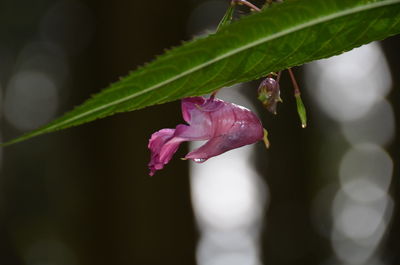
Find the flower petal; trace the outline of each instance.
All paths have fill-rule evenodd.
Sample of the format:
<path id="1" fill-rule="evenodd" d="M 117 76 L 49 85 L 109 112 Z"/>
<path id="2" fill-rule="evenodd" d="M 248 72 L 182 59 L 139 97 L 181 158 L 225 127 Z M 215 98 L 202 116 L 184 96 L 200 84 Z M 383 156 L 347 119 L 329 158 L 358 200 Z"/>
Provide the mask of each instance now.
<path id="1" fill-rule="evenodd" d="M 230 103 L 223 102 L 225 103 L 224 107 L 211 114 L 212 130 L 212 137 L 209 141 L 199 148 L 189 153 L 184 157 L 187 159 L 191 159 L 197 162 L 203 162 L 211 157 L 216 156 L 225 152 L 239 147 L 257 142 L 263 138 L 263 128 L 260 121 L 254 113 L 243 107 Z"/>
<path id="2" fill-rule="evenodd" d="M 179 138 L 174 138 L 175 129 L 163 129 L 152 134 L 151 138 L 149 141 L 148 147 L 151 152 L 151 159 L 148 165 L 150 170 L 150 176 L 153 176 L 156 170 L 162 169 L 171 159 L 173 155 L 177 150 L 181 142 Z"/>
<path id="3" fill-rule="evenodd" d="M 206 131 L 204 131 L 196 126 L 195 127 L 180 124 L 174 129 L 163 129 L 152 134 L 151 138 L 149 141 L 148 147 L 151 152 L 151 159 L 148 165 L 150 170 L 150 176 L 153 176 L 156 171 L 161 169 L 170 161 L 172 157 L 176 152 L 180 144 L 185 141 L 200 140 L 205 140 L 210 138 Z"/>
<path id="4" fill-rule="evenodd" d="M 189 124 L 191 123 L 191 112 L 199 106 L 203 105 L 206 100 L 204 97 L 188 97 L 190 98 L 186 98 L 182 99 L 181 104 L 182 115 L 184 120 Z"/>

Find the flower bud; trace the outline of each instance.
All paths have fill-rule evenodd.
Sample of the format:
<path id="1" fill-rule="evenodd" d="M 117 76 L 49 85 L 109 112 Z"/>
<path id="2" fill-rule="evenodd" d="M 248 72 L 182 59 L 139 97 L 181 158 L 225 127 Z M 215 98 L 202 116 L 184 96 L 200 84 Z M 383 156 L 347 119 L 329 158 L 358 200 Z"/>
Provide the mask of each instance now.
<path id="1" fill-rule="evenodd" d="M 274 114 L 277 114 L 277 103 L 282 101 L 280 97 L 280 90 L 279 83 L 274 79 L 270 77 L 266 77 L 261 83 L 258 89 L 258 98 L 262 103 L 266 109 L 270 112 Z"/>

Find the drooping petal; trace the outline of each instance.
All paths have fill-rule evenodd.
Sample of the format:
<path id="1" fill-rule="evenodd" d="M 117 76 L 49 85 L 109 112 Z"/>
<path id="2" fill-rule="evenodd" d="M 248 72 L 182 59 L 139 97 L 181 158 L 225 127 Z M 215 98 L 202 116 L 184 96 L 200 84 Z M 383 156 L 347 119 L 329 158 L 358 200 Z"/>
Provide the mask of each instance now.
<path id="1" fill-rule="evenodd" d="M 156 171 L 162 169 L 171 159 L 173 155 L 177 150 L 179 146 L 182 141 L 174 138 L 175 129 L 163 129 L 154 133 L 153 133 L 149 141 L 148 147 L 151 152 L 151 159 L 148 165 L 150 170 L 150 175 L 153 176 Z"/>
<path id="2" fill-rule="evenodd" d="M 209 134 L 201 129 L 200 127 L 198 131 L 196 125 L 195 127 L 180 124 L 174 129 L 163 129 L 152 134 L 151 138 L 149 141 L 148 147 L 151 152 L 151 159 L 148 165 L 150 170 L 150 175 L 153 176 L 156 171 L 161 169 L 170 161 L 172 157 L 176 152 L 182 142 L 186 141 L 201 140 L 205 140 L 209 139 Z"/>

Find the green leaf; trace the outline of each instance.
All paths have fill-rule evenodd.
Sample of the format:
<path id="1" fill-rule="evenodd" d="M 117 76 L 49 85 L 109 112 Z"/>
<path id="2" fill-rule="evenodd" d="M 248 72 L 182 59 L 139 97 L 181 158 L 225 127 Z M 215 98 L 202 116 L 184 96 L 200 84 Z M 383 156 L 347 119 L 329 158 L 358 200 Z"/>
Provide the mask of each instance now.
<path id="1" fill-rule="evenodd" d="M 224 27 L 216 33 L 204 38 L 198 39 L 171 50 L 112 85 L 63 116 L 40 128 L 8 142 L 4 145 L 15 143 L 42 134 L 81 124 L 119 112 L 129 111 L 186 97 L 206 94 L 222 87 L 257 79 L 269 73 L 315 60 L 336 55 L 375 40 L 380 40 L 392 35 L 400 33 L 400 0 L 288 0 L 281 4 L 277 4 L 260 12 L 243 18 Z"/>

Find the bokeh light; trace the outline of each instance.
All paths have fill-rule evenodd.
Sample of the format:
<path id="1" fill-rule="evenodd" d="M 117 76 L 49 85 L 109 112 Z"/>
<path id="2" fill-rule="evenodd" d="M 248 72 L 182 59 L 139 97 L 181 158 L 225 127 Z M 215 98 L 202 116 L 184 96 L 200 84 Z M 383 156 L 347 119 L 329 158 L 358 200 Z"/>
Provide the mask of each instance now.
<path id="1" fill-rule="evenodd" d="M 395 126 L 394 120 L 395 120 L 393 108 L 391 104 L 385 99 L 381 101 L 376 102 L 368 112 L 364 116 L 357 119 L 349 122 L 345 122 L 341 124 L 341 130 L 343 134 L 349 143 L 353 144 L 366 143 L 374 143 L 379 145 L 384 146 L 391 142 L 394 138 Z"/>
<path id="2" fill-rule="evenodd" d="M 314 97 L 322 110 L 332 118 L 340 122 L 349 121 L 353 121 L 364 116 L 377 102 L 382 100 L 389 92 L 391 85 L 391 78 L 388 66 L 380 46 L 376 43 L 371 43 L 338 56 L 312 63 L 312 66 L 308 68 L 307 74 L 308 82 L 312 84 Z"/>
<path id="3" fill-rule="evenodd" d="M 384 148 L 392 140 L 395 133 L 395 123 L 393 109 L 390 104 L 385 98 L 391 89 L 392 81 L 387 63 L 379 44 L 375 42 L 361 47 L 344 54 L 310 64 L 306 67 L 306 74 L 308 85 L 314 89 L 311 93 L 314 99 L 327 116 L 338 123 L 344 138 L 349 146 L 343 143 L 341 147 L 342 153 L 337 169 L 333 167 L 326 170 L 338 170 L 338 186 L 334 189 L 330 189 L 329 198 L 334 200 L 331 206 L 332 221 L 328 223 L 331 231 L 330 235 L 331 245 L 337 261 L 346 264 L 371 264 L 380 263 L 379 247 L 392 216 L 394 202 L 388 192 L 392 181 L 393 169 L 393 160 Z M 323 204 L 316 202 L 315 212 L 319 212 Z M 320 195 L 316 200 L 322 200 Z"/>
<path id="4" fill-rule="evenodd" d="M 58 93 L 57 88 L 53 80 L 49 76 L 42 72 L 34 71 L 23 71 L 15 74 L 11 79 L 6 91 L 4 103 L 4 115 L 9 122 L 18 129 L 23 131 L 36 128 L 41 125 L 49 121 L 53 117 L 56 112 L 58 101 Z"/>

